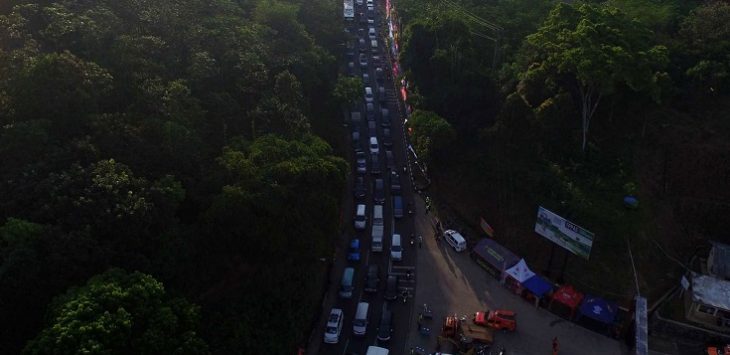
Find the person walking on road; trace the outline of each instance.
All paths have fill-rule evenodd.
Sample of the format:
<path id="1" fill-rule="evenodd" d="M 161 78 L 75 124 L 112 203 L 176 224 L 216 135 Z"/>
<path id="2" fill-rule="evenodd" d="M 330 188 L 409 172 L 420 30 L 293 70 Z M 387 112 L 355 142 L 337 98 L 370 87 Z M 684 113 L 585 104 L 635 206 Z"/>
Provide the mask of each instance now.
<path id="1" fill-rule="evenodd" d="M 552 341 L 552 355 L 558 355 L 559 347 L 558 338 L 556 337 L 554 337 Z"/>
<path id="2" fill-rule="evenodd" d="M 419 249 L 422 248 L 423 243 L 423 239 L 422 235 L 419 235 L 418 238 Z"/>

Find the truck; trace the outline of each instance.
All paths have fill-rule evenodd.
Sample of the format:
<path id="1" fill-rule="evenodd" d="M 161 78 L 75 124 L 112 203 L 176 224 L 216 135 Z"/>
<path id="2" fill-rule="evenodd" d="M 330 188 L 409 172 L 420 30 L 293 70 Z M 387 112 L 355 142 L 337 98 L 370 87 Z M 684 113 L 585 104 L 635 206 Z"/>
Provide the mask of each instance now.
<path id="1" fill-rule="evenodd" d="M 387 355 L 389 354 L 389 350 L 381 347 L 375 346 L 369 346 L 367 349 L 366 355 Z"/>
<path id="2" fill-rule="evenodd" d="M 461 321 L 456 315 L 444 317 L 441 336 L 450 340 L 462 348 L 467 348 L 473 345 L 473 343 L 490 344 L 493 342 L 493 335 L 490 329 Z"/>
<path id="3" fill-rule="evenodd" d="M 475 313 L 473 319 L 472 318 L 474 324 L 500 330 L 516 331 L 516 316 L 515 312 L 506 310 L 487 310 L 485 311 L 480 311 Z"/>
<path id="4" fill-rule="evenodd" d="M 373 208 L 373 218 L 371 234 L 372 238 L 372 243 L 371 248 L 373 252 L 382 252 L 383 250 L 384 221 L 383 218 L 383 205 L 375 205 Z"/>

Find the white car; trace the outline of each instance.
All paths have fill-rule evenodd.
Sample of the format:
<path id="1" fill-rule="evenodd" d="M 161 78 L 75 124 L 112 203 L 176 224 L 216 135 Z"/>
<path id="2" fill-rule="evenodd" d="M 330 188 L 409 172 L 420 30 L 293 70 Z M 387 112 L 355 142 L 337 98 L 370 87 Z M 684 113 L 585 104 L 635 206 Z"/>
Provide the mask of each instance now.
<path id="1" fill-rule="evenodd" d="M 444 232 L 444 238 L 449 245 L 457 252 L 465 251 L 467 246 L 465 239 L 459 232 L 449 229 Z"/>
<path id="2" fill-rule="evenodd" d="M 393 261 L 401 261 L 402 259 L 402 253 L 401 236 L 398 234 L 393 234 L 392 237 L 390 254 Z"/>
<path id="3" fill-rule="evenodd" d="M 343 325 L 343 313 L 342 309 L 337 308 L 333 308 L 330 313 L 327 323 L 326 328 L 324 335 L 324 343 L 334 344 L 338 343 L 341 332 Z"/>
<path id="4" fill-rule="evenodd" d="M 368 35 L 369 39 L 374 40 L 377 38 L 377 34 L 375 28 L 373 27 L 369 27 L 368 31 Z"/>
<path id="5" fill-rule="evenodd" d="M 369 87 L 365 87 L 365 99 L 366 103 L 370 103 L 374 102 L 374 96 L 372 88 L 368 86 Z"/>

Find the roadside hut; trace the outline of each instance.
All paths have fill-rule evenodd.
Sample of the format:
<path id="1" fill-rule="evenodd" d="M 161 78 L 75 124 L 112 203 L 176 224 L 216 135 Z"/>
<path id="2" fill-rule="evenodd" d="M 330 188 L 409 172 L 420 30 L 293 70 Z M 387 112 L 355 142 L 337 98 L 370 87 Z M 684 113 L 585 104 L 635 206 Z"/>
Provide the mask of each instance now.
<path id="1" fill-rule="evenodd" d="M 475 261 L 492 275 L 500 280 L 504 280 L 505 271 L 516 264 L 521 259 L 504 247 L 492 239 L 486 238 L 479 241 L 472 250 L 471 256 Z"/>
<path id="2" fill-rule="evenodd" d="M 526 289 L 524 297 L 529 301 L 534 302 L 537 307 L 542 300 L 546 299 L 547 297 L 552 291 L 554 287 L 552 283 L 546 280 L 537 274 L 522 283 L 522 286 Z"/>
<path id="3" fill-rule="evenodd" d="M 570 285 L 564 285 L 554 292 L 548 307 L 552 312 L 562 317 L 569 319 L 573 319 L 575 313 L 583 298 L 583 294 L 576 290 Z"/>
<path id="4" fill-rule="evenodd" d="M 586 295 L 583 300 L 578 310 L 578 316 L 575 322 L 591 330 L 612 336 L 614 335 L 615 323 L 618 308 L 617 304 L 599 297 L 591 295 Z"/>
<path id="5" fill-rule="evenodd" d="M 521 296 L 524 290 L 523 283 L 534 276 L 536 274 L 530 270 L 524 259 L 520 259 L 517 263 L 505 271 L 507 276 L 505 286 L 517 294 Z"/>

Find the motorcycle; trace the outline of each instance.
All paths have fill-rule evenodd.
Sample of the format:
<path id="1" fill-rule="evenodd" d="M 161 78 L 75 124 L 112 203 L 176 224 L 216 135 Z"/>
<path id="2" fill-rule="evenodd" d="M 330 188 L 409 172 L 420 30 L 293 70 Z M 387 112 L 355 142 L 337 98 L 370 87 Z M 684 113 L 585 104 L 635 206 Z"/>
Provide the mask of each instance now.
<path id="1" fill-rule="evenodd" d="M 415 239 L 414 235 L 411 235 L 410 238 L 410 244 L 411 246 L 415 246 Z"/>

